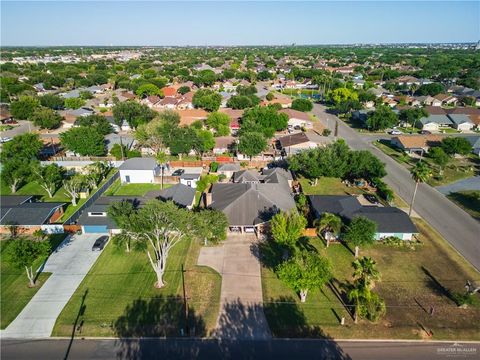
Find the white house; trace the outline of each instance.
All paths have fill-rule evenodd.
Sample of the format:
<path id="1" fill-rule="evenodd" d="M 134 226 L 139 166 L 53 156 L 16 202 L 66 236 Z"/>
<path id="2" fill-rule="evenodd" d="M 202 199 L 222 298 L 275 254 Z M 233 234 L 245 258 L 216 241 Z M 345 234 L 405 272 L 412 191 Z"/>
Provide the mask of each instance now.
<path id="1" fill-rule="evenodd" d="M 192 188 L 196 188 L 197 186 L 197 182 L 198 182 L 200 178 L 200 174 L 198 173 L 185 173 L 181 175 L 180 179 L 180 183 L 187 186 Z"/>
<path id="2" fill-rule="evenodd" d="M 153 183 L 155 178 L 159 173 L 160 169 L 155 159 L 153 158 L 132 158 L 127 160 L 119 167 L 120 177 L 122 183 Z"/>
<path id="3" fill-rule="evenodd" d="M 448 116 L 452 122 L 454 128 L 460 131 L 469 131 L 473 129 L 474 125 L 474 124 L 467 115 L 463 114 L 449 114 Z"/>

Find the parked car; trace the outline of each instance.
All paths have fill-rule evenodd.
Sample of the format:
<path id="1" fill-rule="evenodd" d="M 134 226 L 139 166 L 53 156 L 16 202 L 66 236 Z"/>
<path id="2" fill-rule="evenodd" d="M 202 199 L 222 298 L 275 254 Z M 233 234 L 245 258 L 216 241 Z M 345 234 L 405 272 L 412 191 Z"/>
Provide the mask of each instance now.
<path id="1" fill-rule="evenodd" d="M 431 135 L 432 133 L 430 131 L 426 130 L 422 130 L 421 133 L 423 135 Z"/>
<path id="2" fill-rule="evenodd" d="M 12 138 L 10 137 L 3 137 L 1 138 L 0 139 L 0 143 L 5 143 L 12 140 Z"/>
<path id="3" fill-rule="evenodd" d="M 184 174 L 185 172 L 185 170 L 183 169 L 179 169 L 175 170 L 172 174 L 172 176 L 180 176 Z"/>
<path id="4" fill-rule="evenodd" d="M 389 133 L 389 134 L 394 135 L 401 135 L 402 133 L 401 131 L 394 129 L 395 130 L 391 130 Z"/>
<path id="5" fill-rule="evenodd" d="M 95 242 L 92 247 L 92 251 L 102 251 L 108 241 L 109 237 L 107 236 L 102 236 L 98 238 L 97 238 Z"/>
<path id="6" fill-rule="evenodd" d="M 365 193 L 364 198 L 372 204 L 373 204 L 377 205 L 379 202 L 376 196 L 371 194 L 366 194 Z"/>

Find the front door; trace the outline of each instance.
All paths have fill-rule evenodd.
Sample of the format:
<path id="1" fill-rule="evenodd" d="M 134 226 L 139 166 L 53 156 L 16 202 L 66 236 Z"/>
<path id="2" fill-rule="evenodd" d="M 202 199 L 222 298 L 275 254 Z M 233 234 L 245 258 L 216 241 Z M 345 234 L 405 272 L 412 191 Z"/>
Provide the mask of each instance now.
<path id="1" fill-rule="evenodd" d="M 125 177 L 125 181 L 128 183 L 130 183 L 130 176 L 126 175 Z"/>

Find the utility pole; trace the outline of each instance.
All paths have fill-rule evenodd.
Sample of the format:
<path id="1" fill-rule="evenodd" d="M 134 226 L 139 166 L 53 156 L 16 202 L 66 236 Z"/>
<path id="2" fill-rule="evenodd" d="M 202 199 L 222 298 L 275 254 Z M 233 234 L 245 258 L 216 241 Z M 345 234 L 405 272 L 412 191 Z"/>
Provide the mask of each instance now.
<path id="1" fill-rule="evenodd" d="M 188 306 L 187 302 L 186 291 L 184 275 L 185 271 L 184 269 L 184 265 L 183 264 L 181 265 L 182 281 L 183 291 L 184 307 L 185 327 L 187 336 L 191 335 L 190 334 L 189 330 L 188 317 Z"/>
<path id="2" fill-rule="evenodd" d="M 124 160 L 124 153 L 122 141 L 122 137 L 120 134 L 120 142 L 121 156 L 123 162 Z"/>

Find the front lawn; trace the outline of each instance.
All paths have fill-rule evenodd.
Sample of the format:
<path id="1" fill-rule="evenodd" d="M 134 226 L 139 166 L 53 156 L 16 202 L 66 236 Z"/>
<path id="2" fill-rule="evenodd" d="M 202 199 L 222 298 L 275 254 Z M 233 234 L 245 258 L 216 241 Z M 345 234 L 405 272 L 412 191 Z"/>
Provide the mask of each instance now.
<path id="1" fill-rule="evenodd" d="M 165 275 L 166 287 L 157 290 L 154 286 L 156 279 L 144 250 L 134 251 L 127 253 L 110 242 L 63 310 L 58 318 L 53 332 L 53 336 L 71 336 L 73 326 L 78 316 L 77 323 L 82 323 L 81 336 L 181 336 L 181 329 L 185 327 L 184 314 L 181 263 L 185 264 L 185 282 L 189 311 L 189 323 L 192 335 L 203 336 L 214 328 L 218 311 L 221 281 L 219 274 L 210 269 L 195 266 L 200 246 L 196 241 L 184 240 L 171 250 Z M 79 316 L 79 310 L 83 300 L 84 313 Z"/>
<path id="2" fill-rule="evenodd" d="M 301 185 L 303 192 L 307 195 L 344 195 L 348 194 L 352 195 L 365 193 L 360 188 L 353 186 L 348 186 L 342 183 L 341 179 L 336 178 L 320 177 L 316 186 L 309 180 L 305 178 L 300 178 L 299 181 Z"/>
<path id="3" fill-rule="evenodd" d="M 157 191 L 161 190 L 161 185 L 156 183 L 134 184 L 131 183 L 127 184 L 121 184 L 120 180 L 116 180 L 111 186 L 105 193 L 105 195 L 110 196 L 114 195 L 117 196 L 143 196 L 150 191 Z M 170 184 L 164 184 L 163 189 L 167 188 L 173 185 Z"/>
<path id="4" fill-rule="evenodd" d="M 1 274 L 0 281 L 1 286 L 0 303 L 0 311 L 1 317 L 0 328 L 5 329 L 11 323 L 50 276 L 50 273 L 40 273 L 37 280 L 37 286 L 32 288 L 28 286 L 28 279 L 24 269 L 19 269 L 9 264 L 5 256 L 10 240 L 0 241 L 0 270 Z M 64 234 L 49 235 L 49 240 L 51 243 L 52 252 L 65 238 Z M 34 270 L 38 269 L 45 259 L 40 257 L 36 261 L 33 267 Z"/>
<path id="5" fill-rule="evenodd" d="M 480 220 L 480 191 L 470 190 L 472 191 L 463 191 L 449 194 L 447 197 L 477 220 Z"/>
<path id="6" fill-rule="evenodd" d="M 327 249 L 318 238 L 310 238 L 310 243 L 331 260 L 335 279 L 332 287 L 325 286 L 322 290 L 316 290 L 308 294 L 306 303 L 302 304 L 296 294 L 276 277 L 273 271 L 266 266 L 262 266 L 262 283 L 266 317 L 274 336 L 355 338 L 423 339 L 428 337 L 422 327 L 432 332 L 432 339 L 467 340 L 480 340 L 480 295 L 474 297 L 474 304 L 465 309 L 459 307 L 452 301 L 448 292 L 464 293 L 464 282 L 468 279 L 479 282 L 480 276 L 444 239 L 422 220 L 414 220 L 421 232 L 420 241 L 423 243 L 414 250 L 380 244 L 360 249 L 360 256 L 371 256 L 377 263 L 382 278 L 375 289 L 385 299 L 387 307 L 387 315 L 376 324 L 363 320 L 356 325 L 332 289 L 336 287 L 342 294 L 341 285 L 351 280 L 353 270 L 350 263 L 355 259 L 351 252 L 341 244 L 333 244 Z M 345 316 L 345 326 L 340 325 L 340 318 Z M 430 315 L 432 307 L 434 314 Z"/>

